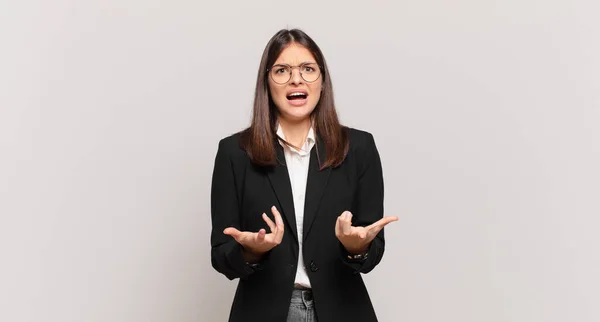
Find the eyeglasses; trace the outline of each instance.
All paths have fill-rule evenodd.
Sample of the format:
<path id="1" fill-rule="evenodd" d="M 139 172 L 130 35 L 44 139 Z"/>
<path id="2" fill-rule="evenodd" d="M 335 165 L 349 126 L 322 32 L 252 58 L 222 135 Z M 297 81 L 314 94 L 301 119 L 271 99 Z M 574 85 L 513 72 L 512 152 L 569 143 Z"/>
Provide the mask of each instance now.
<path id="1" fill-rule="evenodd" d="M 316 81 L 320 76 L 320 68 L 318 64 L 314 63 L 304 63 L 298 66 L 292 66 L 285 64 L 277 64 L 267 70 L 271 78 L 275 83 L 280 84 L 285 84 L 289 82 L 292 76 L 292 71 L 294 68 L 298 68 L 301 76 L 304 81 L 311 83 Z"/>

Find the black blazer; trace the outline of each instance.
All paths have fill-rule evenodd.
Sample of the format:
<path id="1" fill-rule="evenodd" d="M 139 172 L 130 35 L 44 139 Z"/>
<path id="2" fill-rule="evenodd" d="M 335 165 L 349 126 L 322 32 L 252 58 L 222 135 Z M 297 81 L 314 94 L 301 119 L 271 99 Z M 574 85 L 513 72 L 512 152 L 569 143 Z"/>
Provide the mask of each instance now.
<path id="1" fill-rule="evenodd" d="M 252 164 L 246 153 L 240 146 L 239 133 L 220 140 L 212 179 L 211 202 L 212 232 L 211 237 L 211 258 L 213 267 L 230 279 L 240 278 L 228 321 L 273 322 L 285 322 L 291 299 L 298 260 L 299 247 L 291 186 L 285 162 L 284 152 L 279 143 L 275 143 L 278 158 L 282 164 L 274 167 L 260 167 Z M 381 261 L 384 251 L 384 235 L 382 230 L 370 245 L 367 259 L 363 262 L 355 262 L 348 260 L 346 251 L 335 235 L 336 218 L 345 210 L 353 212 L 353 226 L 367 226 L 383 217 L 383 182 L 381 162 L 373 137 L 370 133 L 349 128 L 344 128 L 349 134 L 349 151 L 345 160 L 339 167 L 319 170 L 316 149 L 321 160 L 325 160 L 325 151 L 321 139 L 317 137 L 315 146 L 311 151 L 305 202 L 303 245 L 304 263 L 311 283 L 318 322 L 363 322 L 378 321 L 360 273 L 368 273 Z M 282 242 L 268 253 L 258 267 L 252 267 L 243 260 L 241 246 L 230 236 L 223 234 L 224 229 L 231 226 L 243 231 L 257 232 L 262 227 L 271 232 L 261 216 L 263 212 L 273 219 L 270 209 L 274 204 L 284 219 L 285 230 Z"/>

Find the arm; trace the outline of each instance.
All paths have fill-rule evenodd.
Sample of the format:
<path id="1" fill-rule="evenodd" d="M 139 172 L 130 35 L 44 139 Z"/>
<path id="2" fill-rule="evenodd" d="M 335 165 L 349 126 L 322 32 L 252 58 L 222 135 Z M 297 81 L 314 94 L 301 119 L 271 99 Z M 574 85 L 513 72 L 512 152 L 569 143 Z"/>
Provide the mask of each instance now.
<path id="1" fill-rule="evenodd" d="M 221 139 L 215 160 L 211 190 L 211 218 L 212 222 L 211 243 L 211 260 L 213 268 L 231 280 L 237 278 L 245 278 L 252 274 L 254 270 L 251 265 L 247 264 L 244 258 L 243 247 L 235 240 L 231 236 L 224 234 L 225 228 L 232 227 L 240 229 L 240 219 L 239 204 L 236 189 L 233 167 L 230 155 L 223 141 Z"/>
<path id="2" fill-rule="evenodd" d="M 353 226 L 368 226 L 380 221 L 383 217 L 384 185 L 381 161 L 372 135 L 367 132 L 365 142 L 357 152 L 358 162 L 358 173 L 357 190 L 352 210 L 354 221 Z M 362 261 L 357 261 L 348 259 L 348 251 L 340 242 L 342 260 L 356 273 L 367 273 L 374 269 L 375 267 L 382 259 L 385 247 L 384 232 L 382 227 L 367 247 L 367 258 Z"/>

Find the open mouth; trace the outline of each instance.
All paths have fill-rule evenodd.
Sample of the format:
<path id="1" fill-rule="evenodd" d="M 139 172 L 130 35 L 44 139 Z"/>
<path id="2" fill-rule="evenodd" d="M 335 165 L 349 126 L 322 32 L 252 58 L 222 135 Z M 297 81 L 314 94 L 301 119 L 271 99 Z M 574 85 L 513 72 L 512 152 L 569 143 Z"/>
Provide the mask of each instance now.
<path id="1" fill-rule="evenodd" d="M 296 93 L 292 93 L 289 95 L 287 95 L 287 99 L 291 101 L 298 100 L 296 101 L 304 100 L 306 99 L 308 95 L 304 93 L 298 92 Z"/>

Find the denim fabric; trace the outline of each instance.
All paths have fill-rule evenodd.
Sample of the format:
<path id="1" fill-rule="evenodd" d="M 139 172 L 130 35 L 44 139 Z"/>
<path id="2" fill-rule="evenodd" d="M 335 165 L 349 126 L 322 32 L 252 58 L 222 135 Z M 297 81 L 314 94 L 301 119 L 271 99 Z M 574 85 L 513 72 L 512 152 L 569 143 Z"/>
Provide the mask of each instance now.
<path id="1" fill-rule="evenodd" d="M 293 292 L 289 309 L 287 320 L 287 322 L 317 322 L 312 294 L 311 290 L 301 290 L 295 289 Z"/>

